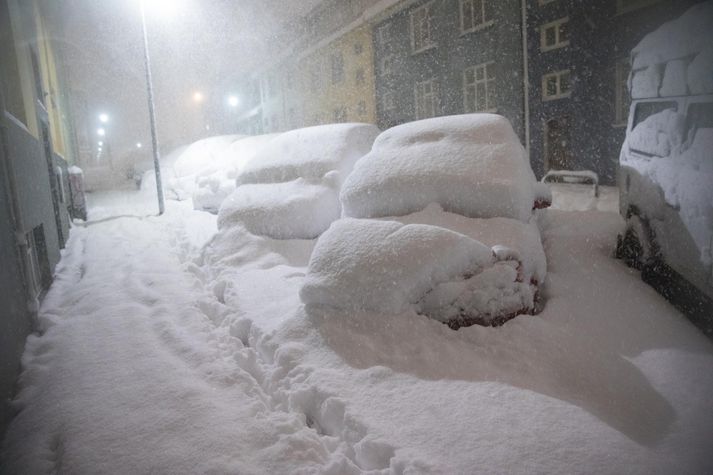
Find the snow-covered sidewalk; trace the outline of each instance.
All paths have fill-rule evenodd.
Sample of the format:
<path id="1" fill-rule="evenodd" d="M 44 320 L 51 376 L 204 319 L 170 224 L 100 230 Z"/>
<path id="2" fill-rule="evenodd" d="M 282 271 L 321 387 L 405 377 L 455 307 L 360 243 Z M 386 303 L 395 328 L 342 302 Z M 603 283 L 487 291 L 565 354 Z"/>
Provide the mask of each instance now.
<path id="1" fill-rule="evenodd" d="M 191 210 L 189 204 L 170 202 L 166 216 L 150 217 L 149 209 L 124 201 L 122 209 L 95 202 L 88 224 L 74 228 L 55 281 L 41 309 L 42 334 L 28 339 L 16 416 L 3 443 L 3 473 L 682 473 L 712 473 L 713 414 L 709 403 L 713 388 L 713 345 L 629 269 L 610 257 L 621 220 L 616 213 L 547 210 L 541 221 L 549 269 L 544 313 L 536 316 L 521 316 L 498 328 L 468 327 L 455 332 L 440 323 L 415 315 L 364 315 L 359 319 L 305 313 L 297 296 L 314 241 L 275 241 L 238 231 L 214 239 L 215 216 Z"/>

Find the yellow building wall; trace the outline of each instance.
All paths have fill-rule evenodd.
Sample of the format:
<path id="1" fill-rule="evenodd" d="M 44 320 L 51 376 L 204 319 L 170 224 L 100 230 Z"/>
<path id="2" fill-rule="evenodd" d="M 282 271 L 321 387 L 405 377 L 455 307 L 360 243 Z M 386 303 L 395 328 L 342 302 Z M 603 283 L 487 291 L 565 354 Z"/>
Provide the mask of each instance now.
<path id="1" fill-rule="evenodd" d="M 303 115 L 304 125 L 314 125 L 336 122 L 335 111 L 344 108 L 344 122 L 357 122 L 376 123 L 376 113 L 373 54 L 373 46 L 370 28 L 365 25 L 347 33 L 311 54 L 299 62 L 297 67 L 303 100 Z M 343 77 L 341 81 L 334 82 L 332 72 L 332 62 L 334 57 L 341 54 L 343 64 Z"/>

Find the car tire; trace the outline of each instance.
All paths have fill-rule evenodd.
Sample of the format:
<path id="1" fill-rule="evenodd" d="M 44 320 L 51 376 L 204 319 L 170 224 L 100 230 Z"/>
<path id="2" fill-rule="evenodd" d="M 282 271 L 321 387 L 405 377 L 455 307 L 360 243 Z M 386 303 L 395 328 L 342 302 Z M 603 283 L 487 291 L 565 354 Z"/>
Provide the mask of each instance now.
<path id="1" fill-rule="evenodd" d="M 647 222 L 637 215 L 631 215 L 627 220 L 625 234 L 619 238 L 617 253 L 617 257 L 625 261 L 628 266 L 641 270 L 646 265 L 651 263 L 656 260 L 656 253 L 654 247 L 651 232 Z"/>

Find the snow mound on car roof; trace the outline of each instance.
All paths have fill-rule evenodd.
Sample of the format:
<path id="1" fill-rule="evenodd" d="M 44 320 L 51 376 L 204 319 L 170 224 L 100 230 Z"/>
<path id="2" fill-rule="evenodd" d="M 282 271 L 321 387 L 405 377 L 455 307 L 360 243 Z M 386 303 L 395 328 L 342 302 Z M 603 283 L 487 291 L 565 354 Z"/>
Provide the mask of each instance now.
<path id="1" fill-rule="evenodd" d="M 312 184 L 301 178 L 287 183 L 241 185 L 223 202 L 218 215 L 218 228 L 224 229 L 240 224 L 253 234 L 267 236 L 277 239 L 313 239 L 320 235 L 332 222 L 340 217 L 340 209 L 337 189 L 321 183 Z"/>
<path id="2" fill-rule="evenodd" d="M 278 135 L 276 133 L 256 136 L 247 137 L 234 141 L 219 153 L 216 158 L 216 162 L 212 169 L 204 170 L 195 176 L 195 186 L 193 192 L 193 201 L 194 209 L 216 212 L 222 203 L 236 187 L 236 178 L 268 142 Z"/>
<path id="3" fill-rule="evenodd" d="M 535 178 L 527 160 L 525 151 L 507 119 L 496 114 L 469 114 L 429 119 L 403 124 L 388 130 L 378 136 L 371 152 L 358 161 L 342 187 L 341 198 L 344 216 L 365 218 L 404 215 L 423 209 L 430 203 L 439 203 L 445 210 L 467 216 L 483 218 L 501 216 L 527 221 L 532 214 Z"/>
<path id="4" fill-rule="evenodd" d="M 242 224 L 253 233 L 279 239 L 313 239 L 326 230 L 332 222 L 340 217 L 339 189 L 343 179 L 351 170 L 355 161 L 369 150 L 379 130 L 373 124 L 333 124 L 289 131 L 276 137 L 265 144 L 237 177 L 237 187 L 220 208 L 218 224 L 222 228 Z M 220 183 L 216 188 L 220 191 Z"/>
<path id="5" fill-rule="evenodd" d="M 660 96 L 664 97 L 691 94 L 713 93 L 713 45 L 711 45 L 711 31 L 713 31 L 713 1 L 707 1 L 693 6 L 678 18 L 668 22 L 644 37 L 632 51 L 632 71 L 630 87 L 631 95 L 634 99 L 655 97 Z"/>
<path id="6" fill-rule="evenodd" d="M 405 225 L 392 221 L 370 220 L 345 218 L 334 223 L 318 240 L 310 260 L 307 275 L 299 296 L 305 304 L 352 310 L 365 310 L 385 314 L 396 314 L 411 310 L 427 314 L 442 321 L 451 321 L 464 308 L 473 314 L 485 317 L 514 313 L 527 305 L 529 286 L 517 281 L 517 262 L 506 260 L 513 255 L 507 251 L 503 260 L 498 259 L 494 250 L 467 236 L 435 226 L 416 224 Z"/>
<path id="7" fill-rule="evenodd" d="M 284 133 L 269 142 L 245 168 L 238 178 L 238 184 L 257 183 L 273 183 L 290 181 L 300 178 L 316 180 L 321 178 L 330 171 L 339 171 L 341 181 L 350 172 L 355 162 L 370 150 L 374 140 L 380 131 L 372 124 L 348 123 L 346 124 L 332 124 L 292 130 Z"/>
<path id="8" fill-rule="evenodd" d="M 176 160 L 173 166 L 176 176 L 180 178 L 198 175 L 199 174 L 203 175 L 211 173 L 225 167 L 225 152 L 235 141 L 243 138 L 243 136 L 235 135 L 227 135 L 206 138 L 195 142 L 188 146 L 185 150 Z"/>

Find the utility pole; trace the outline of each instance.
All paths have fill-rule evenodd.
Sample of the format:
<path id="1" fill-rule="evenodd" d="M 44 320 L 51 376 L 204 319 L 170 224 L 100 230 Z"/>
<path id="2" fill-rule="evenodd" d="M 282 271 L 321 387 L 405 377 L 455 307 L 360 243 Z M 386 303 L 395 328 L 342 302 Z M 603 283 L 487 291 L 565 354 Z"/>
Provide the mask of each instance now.
<path id="1" fill-rule="evenodd" d="M 165 209 L 160 167 L 160 158 L 156 125 L 155 110 L 149 51 L 144 1 L 140 0 L 140 4 L 144 49 L 148 103 L 154 167 L 155 171 L 159 211 L 159 215 L 163 214 Z"/>

